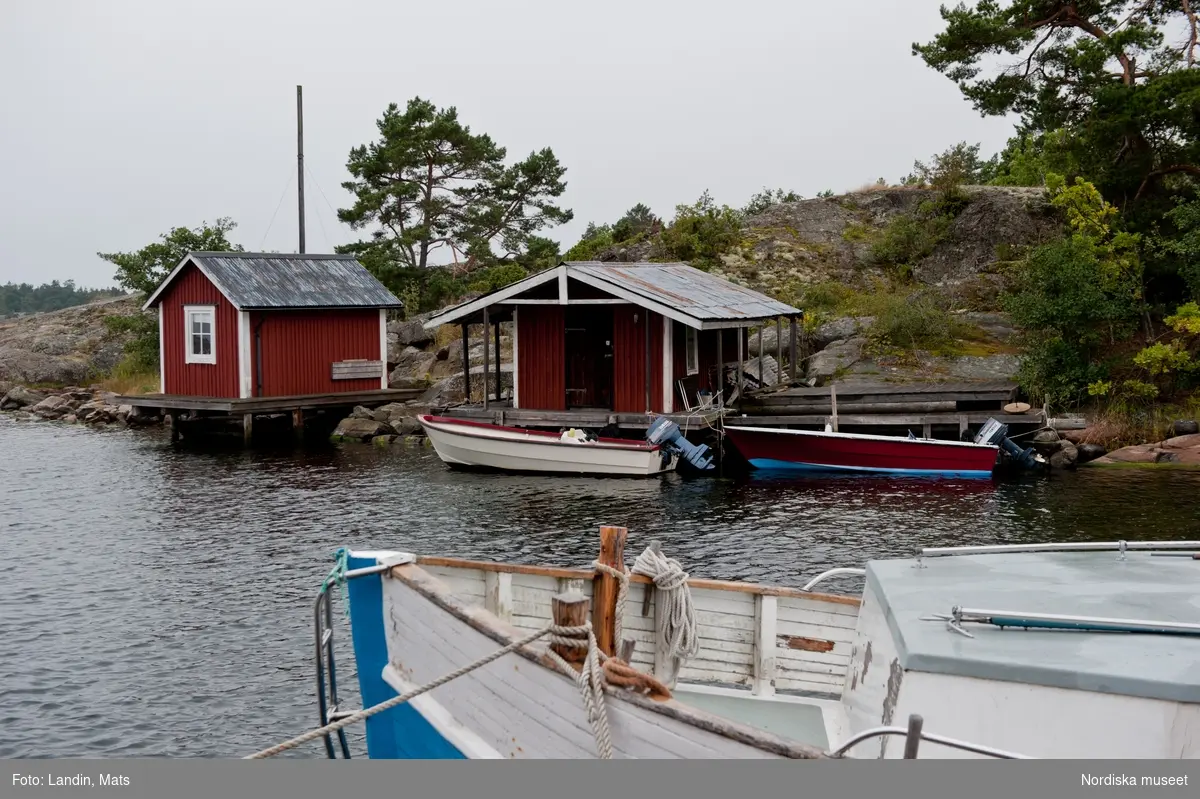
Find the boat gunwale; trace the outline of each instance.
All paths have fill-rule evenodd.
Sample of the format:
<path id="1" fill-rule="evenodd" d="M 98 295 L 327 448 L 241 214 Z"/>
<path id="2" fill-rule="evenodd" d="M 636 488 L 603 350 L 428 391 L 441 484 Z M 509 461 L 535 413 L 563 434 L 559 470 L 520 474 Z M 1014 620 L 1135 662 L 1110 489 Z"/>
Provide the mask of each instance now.
<path id="1" fill-rule="evenodd" d="M 937 446 L 952 446 L 999 451 L 999 446 L 991 444 L 937 439 L 911 439 L 907 437 L 825 431 L 801 430 L 771 427 L 750 427 L 731 425 L 725 425 L 723 429 L 749 433 L 778 433 L 794 435 L 859 440 L 883 441 L 896 443 L 913 444 L 921 444 Z"/>
<path id="2" fill-rule="evenodd" d="M 629 440 L 602 437 L 585 443 L 568 443 L 561 440 L 560 434 L 523 428 L 500 425 L 472 420 L 423 414 L 417 417 L 422 426 L 428 424 L 441 432 L 454 433 L 459 432 L 450 428 L 458 426 L 485 429 L 520 435 L 524 438 L 515 438 L 499 437 L 493 440 L 508 441 L 539 445 L 551 445 L 575 447 L 586 446 L 602 449 L 636 451 L 650 453 L 660 451 L 662 446 Z M 460 432 L 464 436 L 478 438 L 483 436 L 473 436 L 468 432 Z"/>
<path id="3" fill-rule="evenodd" d="M 534 575 L 565 579 L 594 580 L 599 572 L 591 570 L 471 560 L 440 556 L 418 555 L 415 563 L 436 567 L 471 569 L 487 572 Z M 860 607 L 862 601 L 860 597 L 807 591 L 802 589 L 783 586 L 694 578 L 688 578 L 687 583 L 690 588 L 767 596 L 810 599 L 816 601 Z M 653 584 L 653 579 L 640 574 L 629 574 L 630 583 Z"/>
<path id="4" fill-rule="evenodd" d="M 658 700 L 604 683 L 604 689 L 607 695 L 632 705 L 673 719 L 697 728 L 788 759 L 835 759 L 829 753 L 811 745 L 803 744 L 687 705 L 674 698 Z M 383 574 L 400 582 L 471 628 L 504 646 L 527 636 L 529 631 L 516 628 L 480 606 L 467 604 L 443 581 L 419 567 L 419 562 L 394 565 Z M 535 642 L 512 651 L 541 666 L 560 679 L 569 680 L 573 679 L 562 672 L 549 657 L 547 644 Z"/>

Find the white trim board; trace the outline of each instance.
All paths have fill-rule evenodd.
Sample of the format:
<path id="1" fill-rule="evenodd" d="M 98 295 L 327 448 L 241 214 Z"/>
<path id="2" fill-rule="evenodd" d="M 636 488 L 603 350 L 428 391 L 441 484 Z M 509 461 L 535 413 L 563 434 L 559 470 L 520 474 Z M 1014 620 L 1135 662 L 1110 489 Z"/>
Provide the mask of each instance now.
<path id="1" fill-rule="evenodd" d="M 387 337 L 387 322 L 386 309 L 380 308 L 379 313 L 380 337 L 380 359 L 382 363 L 381 388 L 385 390 L 389 388 L 389 383 Z"/>
<path id="2" fill-rule="evenodd" d="M 518 334 L 519 327 L 518 320 L 519 309 L 514 309 L 512 313 L 512 336 L 513 364 L 512 409 L 519 409 L 519 351 L 520 353 Z"/>
<path id="3" fill-rule="evenodd" d="M 251 334 L 251 325 L 248 312 L 238 311 L 238 345 L 239 397 L 248 398 L 253 396 Z"/>
<path id="4" fill-rule="evenodd" d="M 158 306 L 159 342 L 160 380 L 160 393 L 166 394 L 165 371 L 165 339 L 164 316 L 164 309 L 162 305 Z"/>
<path id="5" fill-rule="evenodd" d="M 451 323 L 476 312 L 487 306 L 491 306 L 518 295 L 527 290 L 559 278 L 560 273 L 565 274 L 566 266 L 562 266 L 537 273 L 492 293 L 462 305 L 451 308 L 440 314 L 433 316 L 424 323 L 425 330 L 432 330 L 442 325 Z"/>
<path id="6" fill-rule="evenodd" d="M 674 384 L 673 361 L 673 321 L 663 316 L 663 336 L 662 367 L 663 383 L 662 388 L 664 413 L 673 413 L 673 393 L 672 388 Z"/>

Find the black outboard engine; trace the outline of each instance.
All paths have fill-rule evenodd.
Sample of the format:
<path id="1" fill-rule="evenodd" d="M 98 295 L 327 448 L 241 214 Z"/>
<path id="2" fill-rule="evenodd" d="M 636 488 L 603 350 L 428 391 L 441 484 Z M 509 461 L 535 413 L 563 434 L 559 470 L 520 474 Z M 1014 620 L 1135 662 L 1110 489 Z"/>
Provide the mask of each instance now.
<path id="1" fill-rule="evenodd" d="M 1014 462 L 1023 467 L 1031 470 L 1040 468 L 1045 465 L 1045 460 L 1031 447 L 1024 449 L 1007 437 L 1008 427 L 991 417 L 983 426 L 975 437 L 975 443 L 982 444 L 990 444 L 999 446 L 1004 454 Z"/>

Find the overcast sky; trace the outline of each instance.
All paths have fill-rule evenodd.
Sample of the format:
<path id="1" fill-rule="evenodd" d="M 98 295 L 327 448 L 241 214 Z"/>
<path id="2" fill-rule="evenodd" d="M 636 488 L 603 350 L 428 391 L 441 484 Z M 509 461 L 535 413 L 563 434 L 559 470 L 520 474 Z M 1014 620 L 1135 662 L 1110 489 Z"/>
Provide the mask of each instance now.
<path id="1" fill-rule="evenodd" d="M 707 187 L 718 202 L 739 205 L 764 186 L 789 188 L 810 197 L 825 189 L 845 191 L 884 176 L 894 182 L 909 172 L 913 162 L 962 140 L 982 143 L 984 156 L 1001 148 L 1013 129 L 1007 120 L 980 118 L 950 82 L 911 54 L 911 42 L 928 40 L 940 30 L 939 0 L 879 0 L 866 7 L 792 0 L 606 2 L 593 4 L 507 0 L 414 3 L 401 0 L 156 2 L 127 0 L 0 3 L 0 283 L 73 279 L 82 286 L 112 285 L 112 268 L 94 253 L 139 249 L 170 228 L 230 216 L 239 224 L 231 237 L 249 250 L 297 250 L 295 85 L 304 86 L 307 251 L 327 251 L 356 237 L 332 210 L 350 204 L 342 184 L 348 150 L 375 137 L 375 121 L 388 104 L 420 96 L 458 109 L 462 120 L 507 148 L 511 159 L 549 145 L 567 168 L 564 204 L 575 211 L 575 221 L 547 232 L 568 248 L 591 220 L 610 223 L 638 201 L 669 219 L 676 204 L 694 201 Z"/>

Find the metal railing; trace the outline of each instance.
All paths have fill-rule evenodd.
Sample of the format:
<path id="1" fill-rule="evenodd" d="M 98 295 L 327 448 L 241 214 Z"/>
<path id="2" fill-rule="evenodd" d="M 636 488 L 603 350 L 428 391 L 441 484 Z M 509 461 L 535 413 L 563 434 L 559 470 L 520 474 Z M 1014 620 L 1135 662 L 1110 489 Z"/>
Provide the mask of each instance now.
<path id="1" fill-rule="evenodd" d="M 921 548 L 918 557 L 935 557 L 956 555 L 1040 552 L 1115 551 L 1123 553 L 1128 551 L 1169 550 L 1191 549 L 1200 550 L 1200 541 L 1121 541 L 1111 542 L 1077 542 L 943 547 Z"/>
<path id="2" fill-rule="evenodd" d="M 1034 759 L 1027 756 L 991 747 L 924 732 L 923 727 L 923 719 L 920 715 L 914 714 L 909 717 L 908 728 L 891 726 L 868 729 L 850 738 L 829 754 L 834 757 L 845 757 L 847 752 L 855 746 L 870 739 L 887 736 L 905 736 L 904 759 L 916 759 L 920 742 L 925 741 L 956 749 L 999 759 Z"/>
<path id="3" fill-rule="evenodd" d="M 866 570 L 861 568 L 835 568 L 826 571 L 818 575 L 803 586 L 802 590 L 809 591 L 816 585 L 831 577 L 845 575 L 852 575 L 861 576 L 866 574 Z"/>

